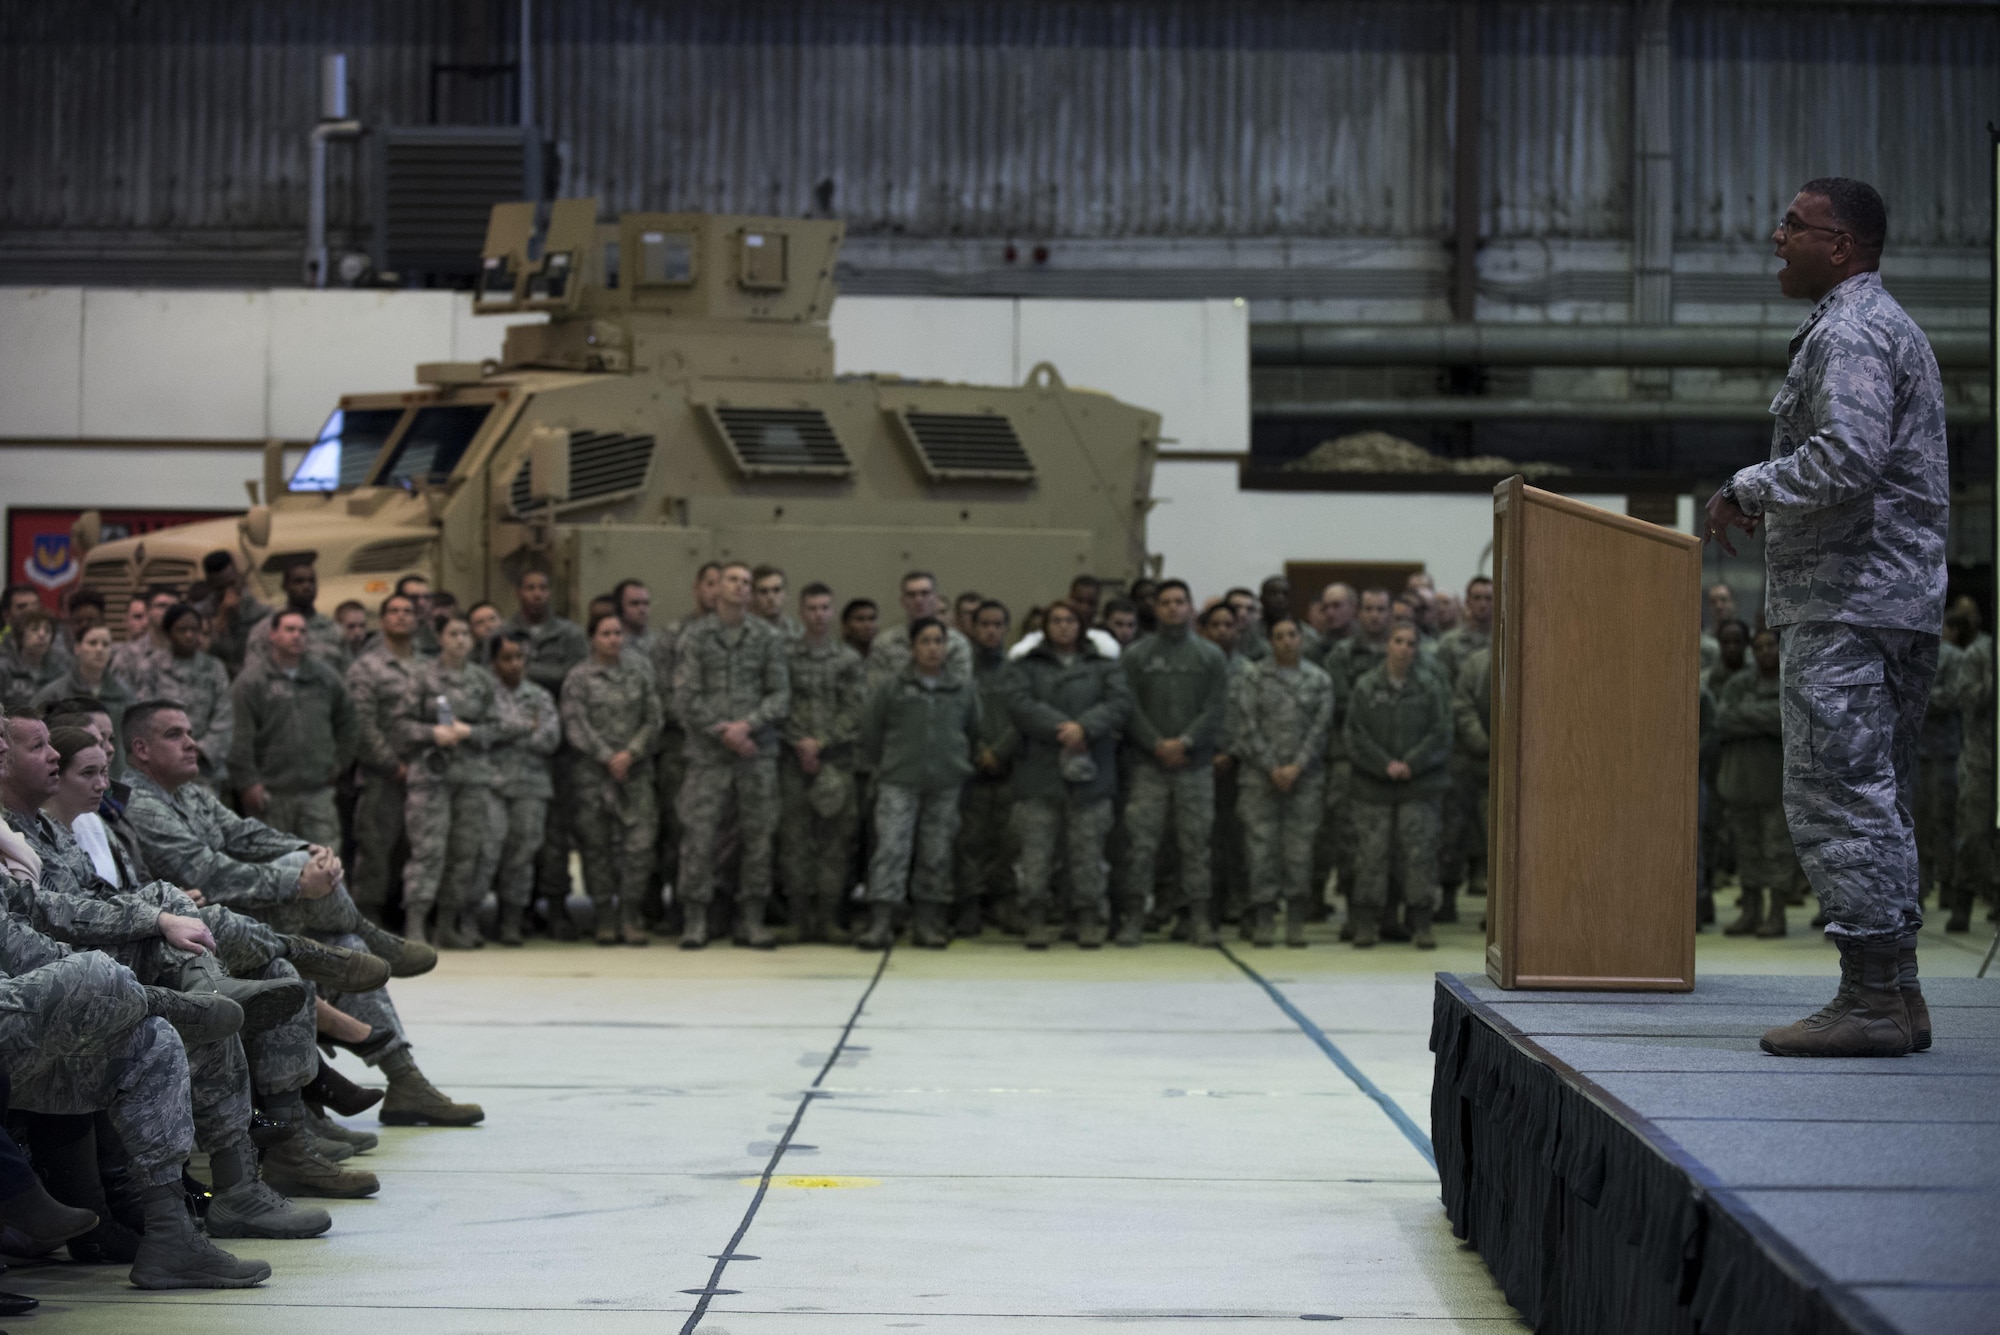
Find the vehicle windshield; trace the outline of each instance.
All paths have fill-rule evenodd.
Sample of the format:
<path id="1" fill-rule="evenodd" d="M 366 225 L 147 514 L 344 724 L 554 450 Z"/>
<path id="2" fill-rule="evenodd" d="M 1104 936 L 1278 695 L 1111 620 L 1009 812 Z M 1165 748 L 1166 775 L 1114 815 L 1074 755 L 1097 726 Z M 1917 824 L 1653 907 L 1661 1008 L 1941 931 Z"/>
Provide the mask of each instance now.
<path id="1" fill-rule="evenodd" d="M 366 483 L 382 446 L 404 414 L 401 408 L 371 409 L 336 409 L 332 412 L 313 443 L 292 474 L 286 488 L 292 492 L 330 492 L 354 488 Z"/>
<path id="2" fill-rule="evenodd" d="M 448 479 L 494 406 L 490 404 L 438 405 L 417 409 L 409 427 L 403 434 L 380 479 L 380 484 L 410 487 L 418 480 L 441 481 Z"/>

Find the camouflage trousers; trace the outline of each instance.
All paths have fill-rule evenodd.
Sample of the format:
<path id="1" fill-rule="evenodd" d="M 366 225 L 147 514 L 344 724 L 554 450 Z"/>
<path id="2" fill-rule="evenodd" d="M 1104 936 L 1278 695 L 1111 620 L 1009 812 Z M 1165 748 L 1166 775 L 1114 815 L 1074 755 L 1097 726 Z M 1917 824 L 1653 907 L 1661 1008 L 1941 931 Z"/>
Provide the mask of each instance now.
<path id="1" fill-rule="evenodd" d="M 821 816 L 808 796 L 815 778 L 807 776 L 795 758 L 787 753 L 777 764 L 783 818 L 778 828 L 778 857 L 783 887 L 790 902 L 814 901 L 830 905 L 839 903 L 845 893 L 859 824 L 858 794 L 851 772 L 841 767 L 835 771 L 846 778 L 846 797 L 834 816 Z"/>
<path id="2" fill-rule="evenodd" d="M 176 1182 L 196 1139 L 188 1061 L 181 1040 L 164 1019 L 147 1018 L 144 993 L 133 973 L 99 951 L 78 953 L 0 981 L 0 1054 L 11 1079 L 11 1106 L 26 1112 L 75 1115 L 106 1111 L 127 1152 L 134 1187 L 142 1190 Z"/>
<path id="3" fill-rule="evenodd" d="M 1989 766 L 1961 763 L 1957 776 L 1957 812 L 1955 854 L 1951 888 L 1954 898 L 1968 902 L 1993 900 L 1996 890 L 1996 849 L 2000 847 L 2000 836 L 1994 828 L 1995 796 L 1995 770 Z"/>
<path id="4" fill-rule="evenodd" d="M 736 899 L 738 903 L 767 901 L 772 891 L 774 850 L 780 807 L 776 757 L 760 756 L 749 758 L 689 759 L 677 804 L 682 833 L 677 895 L 684 904 L 708 905 L 714 899 L 723 831 L 733 815 L 740 842 L 740 868 Z"/>
<path id="5" fill-rule="evenodd" d="M 1939 655 L 1939 636 L 1913 631 L 1807 621 L 1781 628 L 1781 706 L 1784 754 L 1784 806 L 1799 860 L 1828 920 L 1827 935 L 1872 942 L 1901 940 L 1922 928 L 1922 914 L 1913 817 L 1917 746 Z"/>
<path id="6" fill-rule="evenodd" d="M 565 744 L 559 747 L 551 762 L 550 768 L 555 792 L 566 800 L 552 801 L 545 815 L 543 843 L 536 857 L 535 895 L 548 898 L 552 911 L 558 912 L 572 891 L 569 857 L 573 846 L 573 788 L 580 759 L 577 753 Z"/>
<path id="7" fill-rule="evenodd" d="M 450 782 L 413 768 L 406 796 L 405 823 L 411 851 L 405 868 L 403 902 L 406 915 L 414 921 L 438 903 L 447 914 L 466 906 L 488 839 L 487 819 L 490 782 Z"/>
<path id="8" fill-rule="evenodd" d="M 1483 800 L 1487 782 L 1484 768 L 1474 774 L 1455 760 L 1451 767 L 1451 785 L 1444 798 L 1441 862 L 1439 878 L 1442 885 L 1466 886 L 1476 893 L 1484 893 L 1487 877 L 1487 825 L 1483 812 Z"/>
<path id="9" fill-rule="evenodd" d="M 1246 769 L 1239 778 L 1238 815 L 1243 831 L 1248 864 L 1248 903 L 1253 906 L 1308 900 L 1317 889 L 1311 882 L 1313 848 L 1325 813 L 1324 772 L 1316 770 L 1300 774 L 1289 792 L 1280 791 L 1264 772 Z"/>
<path id="10" fill-rule="evenodd" d="M 609 913 L 615 901 L 623 905 L 631 923 L 640 921 L 640 907 L 653 885 L 655 843 L 657 836 L 657 801 L 651 769 L 635 761 L 623 784 L 614 780 L 603 766 L 580 756 L 572 767 L 570 786 L 558 790 L 567 793 L 568 820 L 580 858 L 586 892 L 598 910 L 600 926 L 612 923 Z"/>
<path id="11" fill-rule="evenodd" d="M 656 860 L 661 879 L 679 876 L 682 828 L 678 807 L 678 796 L 685 780 L 687 767 L 685 733 L 675 722 L 662 727 L 661 749 L 654 758 L 655 790 L 658 797 L 658 829 L 656 841 Z"/>
<path id="12" fill-rule="evenodd" d="M 1952 879 L 1958 797 L 1957 786 L 1957 757 L 1920 758 L 1918 765 L 1915 815 L 1918 859 L 1924 889 L 1937 888 L 1941 895 L 1948 895 Z"/>
<path id="13" fill-rule="evenodd" d="M 1010 827 L 1018 852 L 1013 872 L 1023 910 L 1046 910 L 1050 899 L 1050 886 L 1059 860 L 1067 866 L 1071 903 L 1057 908 L 1101 921 L 1109 917 L 1106 841 L 1113 822 L 1113 804 L 1110 796 L 1083 800 L 1069 796 L 1024 798 L 1014 801 Z"/>
<path id="14" fill-rule="evenodd" d="M 253 1086 L 258 1094 L 288 1093 L 303 1088 L 317 1076 L 318 1060 L 314 991 L 310 984 L 302 1007 L 285 1021 L 242 1041 Z M 257 980 L 298 977 L 282 938 L 264 922 L 222 906 L 210 905 L 195 911 L 217 940 L 216 957 L 232 977 Z"/>
<path id="15" fill-rule="evenodd" d="M 356 866 L 350 881 L 353 898 L 363 909 L 378 918 L 388 901 L 390 885 L 394 882 L 405 835 L 406 789 L 387 772 L 364 769 L 355 811 Z"/>
<path id="16" fill-rule="evenodd" d="M 869 902 L 899 904 L 908 901 L 949 905 L 952 899 L 951 875 L 954 841 L 960 821 L 960 788 L 929 791 L 878 781 L 874 813 L 875 844 L 868 874 L 867 895 Z"/>
<path id="17" fill-rule="evenodd" d="M 282 934 L 303 934 L 328 944 L 365 953 L 370 949 L 359 933 L 363 916 L 343 885 L 317 900 L 296 899 L 259 908 L 254 915 Z M 383 1057 L 408 1047 L 407 1038 L 386 986 L 369 992 L 346 994 L 327 993 L 324 999 L 335 1008 L 376 1027 L 394 1031 L 398 1038 L 368 1063 L 378 1066 Z M 278 860 L 277 865 L 302 868 L 308 856 L 302 851 L 288 854 Z"/>
<path id="18" fill-rule="evenodd" d="M 1800 871 L 1782 803 L 1755 805 L 1732 801 L 1726 809 L 1742 888 L 1746 890 L 1771 891 L 1783 896 L 1789 895 L 1799 885 Z"/>
<path id="19" fill-rule="evenodd" d="M 507 797 L 490 788 L 486 793 L 486 835 L 481 844 L 478 865 L 469 892 L 472 902 L 479 903 L 490 890 L 500 905 L 524 908 L 533 900 L 537 859 L 544 842 L 548 800 L 540 797 Z"/>
<path id="20" fill-rule="evenodd" d="M 1350 912 L 1358 919 L 1365 912 L 1379 912 L 1388 899 L 1392 854 L 1399 864 L 1405 904 L 1413 910 L 1434 911 L 1439 899 L 1437 868 L 1441 829 L 1441 803 L 1437 797 L 1414 797 L 1394 804 L 1354 801 L 1351 816 L 1355 832 L 1355 882 Z"/>
<path id="21" fill-rule="evenodd" d="M 1016 895 L 1018 834 L 1014 813 L 1016 805 L 1009 779 L 980 774 L 967 781 L 962 792 L 960 828 L 955 843 L 954 878 L 954 901 L 962 907 L 971 904 L 998 905 Z"/>
<path id="22" fill-rule="evenodd" d="M 273 829 L 293 835 L 310 843 L 338 850 L 343 841 L 333 785 L 296 793 L 269 793 L 267 810 L 258 818 Z"/>
<path id="23" fill-rule="evenodd" d="M 1311 878 L 1315 897 L 1323 894 L 1329 878 L 1337 876 L 1340 892 L 1351 894 L 1354 878 L 1352 859 L 1354 839 L 1351 817 L 1351 761 L 1337 760 L 1328 765 L 1324 783 L 1325 807 L 1314 844 Z"/>
<path id="24" fill-rule="evenodd" d="M 1215 775 L 1211 765 L 1194 762 L 1173 771 L 1143 757 L 1133 769 L 1131 790 L 1124 816 L 1130 846 L 1121 906 L 1127 913 L 1141 909 L 1153 882 L 1154 865 L 1171 815 L 1180 861 L 1180 907 L 1207 906 L 1210 894 L 1210 845 L 1215 813 Z"/>
<path id="25" fill-rule="evenodd" d="M 1238 811 L 1240 788 L 1241 763 L 1233 758 L 1230 763 L 1215 769 L 1214 817 L 1212 831 L 1211 871 L 1213 881 L 1212 896 L 1220 907 L 1220 916 L 1234 920 L 1247 902 L 1249 875 L 1244 831 Z"/>

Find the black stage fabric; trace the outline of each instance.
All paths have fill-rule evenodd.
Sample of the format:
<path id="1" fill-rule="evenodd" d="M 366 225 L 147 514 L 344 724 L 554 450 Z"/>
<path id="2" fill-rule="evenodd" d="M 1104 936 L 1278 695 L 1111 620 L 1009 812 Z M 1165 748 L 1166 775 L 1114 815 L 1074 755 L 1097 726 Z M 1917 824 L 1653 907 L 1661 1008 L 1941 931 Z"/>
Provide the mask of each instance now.
<path id="1" fill-rule="evenodd" d="M 1434 1004 L 1432 1132 L 1446 1211 L 1456 1233 L 1482 1254 L 1510 1302 L 1544 1335 L 1817 1335 L 1821 1332 L 2000 1332 L 2000 981 L 1926 979 L 1937 1039 L 1931 1051 L 1906 1058 L 1832 1063 L 1770 1057 L 1756 1047 L 1762 1031 L 1812 1012 L 1832 996 L 1832 956 L 1827 977 L 1703 977 L 1691 994 L 1505 992 L 1482 976 L 1438 974 Z"/>

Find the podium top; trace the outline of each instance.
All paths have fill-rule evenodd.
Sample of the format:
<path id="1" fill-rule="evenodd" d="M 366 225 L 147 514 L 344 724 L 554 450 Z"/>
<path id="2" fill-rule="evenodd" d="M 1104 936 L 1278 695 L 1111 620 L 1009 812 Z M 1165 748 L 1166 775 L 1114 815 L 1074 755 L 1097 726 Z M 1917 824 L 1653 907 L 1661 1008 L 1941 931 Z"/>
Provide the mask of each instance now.
<path id="1" fill-rule="evenodd" d="M 1702 541 L 1699 537 L 1594 506 L 1556 493 L 1528 485 L 1519 474 L 1495 485 L 1495 516 L 1506 513 L 1511 506 L 1532 505 L 1545 508 L 1683 549 L 1698 548 Z"/>

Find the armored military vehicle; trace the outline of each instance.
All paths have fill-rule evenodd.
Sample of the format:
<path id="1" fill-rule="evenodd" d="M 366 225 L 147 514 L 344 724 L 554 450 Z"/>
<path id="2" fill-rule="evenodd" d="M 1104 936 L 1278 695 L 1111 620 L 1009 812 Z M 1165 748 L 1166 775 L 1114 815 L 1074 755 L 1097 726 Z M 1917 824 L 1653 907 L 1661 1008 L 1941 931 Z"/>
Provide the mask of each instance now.
<path id="1" fill-rule="evenodd" d="M 260 502 L 239 519 L 192 524 L 90 549 L 82 582 L 111 596 L 153 583 L 193 583 L 206 553 L 226 548 L 267 599 L 278 603 L 282 570 L 307 554 L 317 563 L 322 611 L 351 596 L 373 608 L 402 574 L 421 573 L 465 602 L 490 598 L 510 610 L 517 574 L 536 564 L 553 573 L 559 608 L 574 614 L 624 576 L 648 582 L 662 618 L 688 610 L 693 572 L 710 558 L 783 566 L 794 584 L 824 579 L 840 597 L 874 596 L 892 619 L 900 574 L 913 567 L 935 571 L 945 592 L 975 588 L 1020 609 L 1058 597 L 1078 572 L 1115 580 L 1140 574 L 1158 415 L 1065 383 L 1054 366 L 1038 365 L 1021 386 L 975 386 L 881 376 L 836 376 L 829 323 L 841 222 L 693 214 L 632 214 L 601 224 L 595 199 L 495 207 L 474 304 L 480 314 L 546 313 L 546 323 L 513 324 L 498 362 L 420 365 L 417 391 L 344 395 L 294 468 L 278 442 L 266 447 Z"/>

